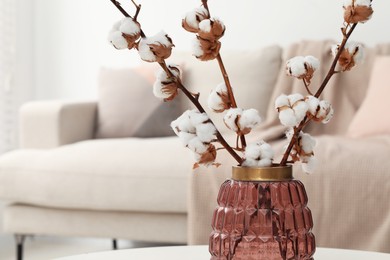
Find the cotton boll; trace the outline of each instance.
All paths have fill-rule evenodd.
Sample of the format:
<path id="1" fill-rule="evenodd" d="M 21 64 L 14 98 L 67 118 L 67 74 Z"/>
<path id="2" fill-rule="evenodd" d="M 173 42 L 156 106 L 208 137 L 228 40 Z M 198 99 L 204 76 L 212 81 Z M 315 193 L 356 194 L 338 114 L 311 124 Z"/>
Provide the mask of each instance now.
<path id="1" fill-rule="evenodd" d="M 291 106 L 292 106 L 299 101 L 304 100 L 304 98 L 301 94 L 297 93 L 296 94 L 292 94 L 288 96 L 289 102 Z"/>
<path id="2" fill-rule="evenodd" d="M 134 22 L 132 18 L 124 18 L 121 22 L 119 29 L 122 33 L 129 35 L 135 35 L 140 33 L 140 28 L 138 23 Z"/>
<path id="3" fill-rule="evenodd" d="M 305 60 L 306 59 L 302 56 L 299 56 L 289 59 L 286 64 L 287 72 L 288 74 L 295 77 L 299 77 L 304 74 L 306 73 Z"/>
<path id="4" fill-rule="evenodd" d="M 308 108 L 308 112 L 313 116 L 315 116 L 316 115 L 319 104 L 319 99 L 313 96 L 306 96 L 305 99 L 306 104 L 307 102 Z"/>
<path id="5" fill-rule="evenodd" d="M 149 43 L 155 43 L 153 44 L 159 43 L 167 47 L 173 46 L 173 44 L 171 40 L 168 36 L 164 31 L 161 31 L 155 35 L 154 36 L 149 38 Z"/>
<path id="6" fill-rule="evenodd" d="M 195 135 L 195 128 L 191 123 L 190 118 L 191 110 L 187 110 L 178 118 L 171 123 L 171 126 L 174 130 L 176 134 L 177 130 L 179 132 L 181 131 L 189 133 L 194 133 Z"/>
<path id="7" fill-rule="evenodd" d="M 305 133 L 302 132 L 300 135 L 301 139 L 300 141 L 300 145 L 303 150 L 306 154 L 310 154 L 313 153 L 314 148 L 316 144 L 316 140 L 311 136 L 309 134 Z"/>
<path id="8" fill-rule="evenodd" d="M 258 165 L 258 161 L 250 158 L 247 158 L 243 161 L 242 166 L 247 167 L 257 167 Z"/>
<path id="9" fill-rule="evenodd" d="M 149 62 L 154 62 L 158 59 L 157 58 L 151 50 L 148 44 L 148 39 L 146 38 L 142 38 L 139 43 L 138 47 L 138 51 L 140 56 L 142 60 Z"/>
<path id="10" fill-rule="evenodd" d="M 297 121 L 300 122 L 304 119 L 308 110 L 308 104 L 306 102 L 300 101 L 294 105 L 293 108 L 295 115 Z"/>
<path id="11" fill-rule="evenodd" d="M 230 129 L 235 132 L 237 132 L 241 129 L 239 129 L 237 123 L 237 119 L 242 116 L 243 110 L 240 108 L 232 108 L 228 110 L 223 119 L 226 126 Z"/>
<path id="12" fill-rule="evenodd" d="M 183 145 L 187 147 L 189 143 L 192 139 L 196 138 L 196 135 L 191 133 L 184 132 L 180 132 L 177 134 L 180 140 L 182 141 Z"/>
<path id="13" fill-rule="evenodd" d="M 369 7 L 371 5 L 371 1 L 373 0 L 355 0 L 355 5 L 360 6 L 365 6 Z"/>
<path id="14" fill-rule="evenodd" d="M 224 108 L 225 109 L 223 101 L 221 97 L 216 91 L 212 91 L 209 96 L 208 99 L 208 107 L 212 110 L 216 112 L 223 112 Z"/>
<path id="15" fill-rule="evenodd" d="M 164 93 L 162 87 L 163 89 L 163 86 L 159 80 L 158 80 L 154 83 L 153 88 L 153 93 L 155 96 L 156 97 L 161 99 L 165 99 L 170 97 L 170 93 Z"/>
<path id="16" fill-rule="evenodd" d="M 281 107 L 288 106 L 290 106 L 289 99 L 287 95 L 283 94 L 279 96 L 278 96 L 276 100 L 275 101 L 275 108 L 277 109 Z"/>
<path id="17" fill-rule="evenodd" d="M 314 156 L 310 156 L 305 159 L 305 163 L 304 161 L 301 165 L 304 172 L 308 174 L 312 174 L 314 172 L 317 165 L 317 160 Z"/>
<path id="18" fill-rule="evenodd" d="M 287 109 L 279 112 L 279 118 L 281 122 L 283 125 L 292 127 L 297 125 L 300 122 L 296 119 L 294 111 L 291 109 Z"/>
<path id="19" fill-rule="evenodd" d="M 316 58 L 313 56 L 306 56 L 304 59 L 305 63 L 311 67 L 312 67 L 314 71 L 318 69 L 320 66 L 320 61 Z"/>
<path id="20" fill-rule="evenodd" d="M 120 50 L 129 48 L 128 47 L 128 43 L 127 40 L 123 37 L 122 33 L 118 31 L 114 31 L 114 32 L 109 33 L 108 40 L 115 48 Z"/>
<path id="21" fill-rule="evenodd" d="M 334 111 L 332 107 L 330 107 L 328 112 L 324 119 L 322 121 L 323 124 L 327 124 L 332 118 L 334 114 Z"/>
<path id="22" fill-rule="evenodd" d="M 227 92 L 227 88 L 225 83 L 224 82 L 219 84 L 218 84 L 215 90 L 217 92 L 221 92 L 219 93 L 223 92 Z"/>
<path id="23" fill-rule="evenodd" d="M 211 123 L 203 123 L 205 124 L 200 124 L 196 126 L 196 134 L 197 136 L 202 142 L 209 143 L 217 137 L 215 137 L 216 131 L 216 130 L 215 126 Z"/>
<path id="24" fill-rule="evenodd" d="M 345 47 L 352 56 L 353 54 L 353 58 L 355 62 L 356 63 L 362 63 L 365 57 L 365 54 L 363 45 L 359 43 L 355 42 L 348 42 L 345 46 Z"/>
<path id="25" fill-rule="evenodd" d="M 262 121 L 260 116 L 257 110 L 255 109 L 249 109 L 243 111 L 239 121 L 239 125 L 241 129 L 243 129 L 247 128 L 252 129 L 256 126 Z"/>
<path id="26" fill-rule="evenodd" d="M 192 54 L 196 57 L 200 57 L 204 55 L 204 51 L 202 50 L 200 41 L 196 38 L 195 38 L 192 43 Z"/>
<path id="27" fill-rule="evenodd" d="M 189 142 L 187 147 L 192 151 L 199 154 L 205 153 L 207 151 L 208 145 L 206 145 L 198 138 L 196 137 L 192 139 Z"/>
<path id="28" fill-rule="evenodd" d="M 212 23 L 210 19 L 206 19 L 202 21 L 199 24 L 199 29 L 204 32 L 210 32 L 212 27 L 211 24 Z"/>
<path id="29" fill-rule="evenodd" d="M 209 120 L 209 118 L 206 113 L 200 113 L 199 111 L 195 110 L 191 110 L 190 114 L 189 115 L 190 120 L 191 124 L 195 127 L 199 125 L 200 124 L 202 124 Z"/>
<path id="30" fill-rule="evenodd" d="M 272 165 L 272 160 L 268 158 L 264 158 L 266 159 L 262 159 L 258 161 L 258 167 L 268 167 Z"/>
<path id="31" fill-rule="evenodd" d="M 208 12 L 203 6 L 192 11 L 187 13 L 184 18 L 186 25 L 185 27 L 191 27 L 186 29 L 188 29 L 192 32 L 196 32 L 197 29 L 199 29 L 199 22 L 203 20 L 208 16 Z"/>
<path id="32" fill-rule="evenodd" d="M 245 158 L 253 159 L 256 160 L 260 159 L 261 148 L 259 144 L 260 143 L 254 143 L 247 145 L 244 152 Z"/>
<path id="33" fill-rule="evenodd" d="M 272 159 L 274 156 L 274 151 L 271 146 L 267 143 L 263 142 L 264 143 L 260 145 L 260 157 L 263 159 Z"/>

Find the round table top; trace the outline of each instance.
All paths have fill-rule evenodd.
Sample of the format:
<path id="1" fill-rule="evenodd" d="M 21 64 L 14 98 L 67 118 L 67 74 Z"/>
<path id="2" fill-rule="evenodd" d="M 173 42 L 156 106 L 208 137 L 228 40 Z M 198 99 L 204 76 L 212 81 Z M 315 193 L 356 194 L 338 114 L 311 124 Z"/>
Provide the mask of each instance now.
<path id="1" fill-rule="evenodd" d="M 109 251 L 79 255 L 61 258 L 63 260 L 104 260 L 108 259 L 117 260 L 126 260 L 130 259 L 145 260 L 166 259 L 175 260 L 182 260 L 184 255 L 186 260 L 192 260 L 211 259 L 208 250 L 208 246 L 173 246 L 171 247 L 153 247 L 110 251 Z M 314 256 L 316 260 L 342 259 L 365 260 L 390 260 L 390 254 L 386 254 L 382 253 L 339 249 L 317 248 Z"/>

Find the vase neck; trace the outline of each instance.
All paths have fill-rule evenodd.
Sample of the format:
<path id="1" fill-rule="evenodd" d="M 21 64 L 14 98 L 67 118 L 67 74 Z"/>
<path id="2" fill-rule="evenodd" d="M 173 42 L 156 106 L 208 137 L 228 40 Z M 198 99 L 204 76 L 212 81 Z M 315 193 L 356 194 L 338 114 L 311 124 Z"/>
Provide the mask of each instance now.
<path id="1" fill-rule="evenodd" d="M 255 167 L 249 167 L 233 166 L 232 171 L 232 179 L 239 181 L 287 181 L 293 179 L 292 170 L 292 165 L 286 166 L 262 167 L 257 168 Z"/>

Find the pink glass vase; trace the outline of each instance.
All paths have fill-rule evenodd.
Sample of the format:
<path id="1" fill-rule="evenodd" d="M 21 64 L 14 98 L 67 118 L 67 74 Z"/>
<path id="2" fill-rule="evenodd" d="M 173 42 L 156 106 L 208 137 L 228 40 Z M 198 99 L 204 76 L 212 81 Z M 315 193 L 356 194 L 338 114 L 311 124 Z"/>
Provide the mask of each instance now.
<path id="1" fill-rule="evenodd" d="M 217 201 L 218 205 L 214 212 L 212 222 L 212 231 L 209 242 L 209 249 L 212 260 L 232 259 L 239 260 L 262 260 L 311 259 L 315 251 L 315 238 L 311 231 L 313 226 L 311 211 L 307 206 L 308 198 L 304 187 L 301 182 L 292 178 L 292 166 L 280 167 L 253 168 L 239 167 L 233 167 L 233 177 L 223 183 L 220 189 Z"/>

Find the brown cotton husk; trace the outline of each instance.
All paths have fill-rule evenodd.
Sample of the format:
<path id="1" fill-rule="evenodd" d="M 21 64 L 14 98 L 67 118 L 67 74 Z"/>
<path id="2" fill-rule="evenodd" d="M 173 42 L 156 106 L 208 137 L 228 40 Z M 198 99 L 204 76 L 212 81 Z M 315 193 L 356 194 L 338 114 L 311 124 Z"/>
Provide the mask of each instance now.
<path id="1" fill-rule="evenodd" d="M 227 92 L 217 92 L 217 94 L 221 99 L 222 102 L 219 104 L 222 108 L 217 110 L 213 109 L 213 111 L 217 113 L 221 113 L 230 108 L 231 106 L 231 102 L 229 96 Z"/>
<path id="2" fill-rule="evenodd" d="M 344 49 L 341 53 L 341 54 L 338 61 L 343 71 L 348 71 L 352 69 L 356 64 L 355 65 L 354 57 L 355 53 L 350 53 L 348 49 Z"/>
<path id="3" fill-rule="evenodd" d="M 140 38 L 140 34 L 131 35 L 122 33 L 122 35 L 126 40 L 128 44 L 128 49 L 133 49 L 137 45 L 136 41 Z"/>
<path id="4" fill-rule="evenodd" d="M 200 158 L 198 162 L 196 163 L 201 164 L 208 165 L 214 163 L 215 159 L 216 159 L 217 153 L 215 146 L 212 144 L 210 144 L 206 152 L 202 153 Z"/>
<path id="5" fill-rule="evenodd" d="M 204 53 L 200 56 L 197 56 L 195 57 L 203 61 L 206 61 L 215 59 L 218 55 L 221 47 L 221 43 L 218 41 L 211 41 L 200 38 L 202 37 L 197 36 L 198 40 L 199 40 L 200 46 L 203 52 Z"/>
<path id="6" fill-rule="evenodd" d="M 304 79 L 307 85 L 310 85 L 311 84 L 311 80 L 314 74 L 314 70 L 315 71 L 312 66 L 306 63 L 304 64 L 306 71 L 306 73 L 297 78 L 300 79 Z"/>
<path id="7" fill-rule="evenodd" d="M 166 46 L 160 43 L 155 43 L 157 44 L 148 44 L 148 45 L 150 49 L 156 57 L 157 58 L 157 62 L 161 62 L 166 59 L 170 57 L 172 50 L 172 46 Z"/>
<path id="8" fill-rule="evenodd" d="M 199 28 L 195 28 L 189 25 L 186 21 L 186 19 L 182 19 L 182 26 L 185 30 L 189 32 L 196 33 L 199 31 Z"/>
<path id="9" fill-rule="evenodd" d="M 199 31 L 198 33 L 201 38 L 212 41 L 216 41 L 218 40 L 224 35 L 226 27 L 219 21 L 217 20 L 210 19 L 211 30 L 208 32 L 200 30 Z"/>
<path id="10" fill-rule="evenodd" d="M 363 23 L 370 19 L 373 13 L 373 9 L 371 7 L 363 6 L 355 6 L 351 5 L 343 8 L 345 9 L 344 13 L 344 18 L 345 22 L 353 24 L 353 23 L 357 23 L 359 22 Z"/>
<path id="11" fill-rule="evenodd" d="M 169 97 L 164 99 L 164 101 L 170 101 L 174 99 L 177 96 L 178 92 L 178 84 L 176 82 L 172 82 L 173 81 L 169 82 L 161 82 L 162 86 L 162 92 L 168 95 L 169 95 Z"/>

